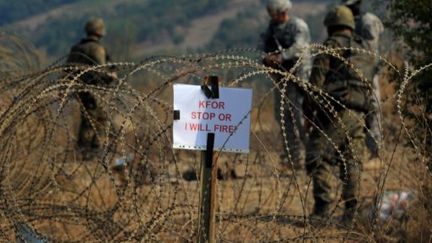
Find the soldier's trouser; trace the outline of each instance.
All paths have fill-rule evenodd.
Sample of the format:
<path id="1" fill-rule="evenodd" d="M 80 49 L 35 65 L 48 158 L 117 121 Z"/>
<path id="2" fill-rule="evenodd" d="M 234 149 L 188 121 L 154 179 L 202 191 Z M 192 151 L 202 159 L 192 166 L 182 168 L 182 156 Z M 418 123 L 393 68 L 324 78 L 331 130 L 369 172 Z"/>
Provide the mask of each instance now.
<path id="1" fill-rule="evenodd" d="M 332 165 L 338 165 L 340 169 L 339 177 L 343 184 L 342 189 L 342 198 L 345 203 L 345 215 L 353 216 L 357 206 L 359 190 L 360 190 L 361 158 L 364 152 L 364 141 L 365 137 L 363 129 L 364 118 L 362 113 L 351 110 L 338 112 L 342 125 L 336 121 L 329 121 L 321 126 L 322 132 L 315 128 L 311 133 L 306 149 L 306 165 L 307 173 L 312 177 L 313 187 L 313 193 L 315 201 L 314 214 L 321 215 L 328 215 L 330 212 L 330 206 L 333 201 L 331 194 L 332 190 L 330 182 L 333 175 L 331 168 Z"/>
<path id="2" fill-rule="evenodd" d="M 378 155 L 379 146 L 382 141 L 381 126 L 381 99 L 379 83 L 379 78 L 376 74 L 373 79 L 373 86 L 372 84 L 373 89 L 372 110 L 366 117 L 366 127 L 368 130 L 366 133 L 366 145 L 368 149 L 372 155 Z"/>
<path id="3" fill-rule="evenodd" d="M 289 154 L 291 158 L 291 161 L 289 161 L 288 153 L 285 142 L 283 136 L 282 137 L 283 152 L 281 158 L 285 163 L 292 161 L 294 164 L 299 163 L 300 157 L 300 151 L 303 143 L 305 139 L 305 135 L 303 123 L 304 123 L 303 113 L 302 109 L 303 97 L 296 86 L 290 82 L 287 87 L 285 94 L 283 110 L 284 118 L 284 124 L 286 137 L 288 144 Z M 277 89 L 274 94 L 274 108 L 275 118 L 282 130 L 281 115 L 281 103 L 282 95 L 279 89 Z"/>
<path id="4" fill-rule="evenodd" d="M 79 130 L 78 143 L 77 141 L 79 147 L 87 150 L 96 149 L 100 147 L 99 139 L 104 133 L 105 124 L 107 120 L 105 114 L 102 110 L 98 108 L 86 109 L 83 106 L 81 113 L 81 122 Z"/>

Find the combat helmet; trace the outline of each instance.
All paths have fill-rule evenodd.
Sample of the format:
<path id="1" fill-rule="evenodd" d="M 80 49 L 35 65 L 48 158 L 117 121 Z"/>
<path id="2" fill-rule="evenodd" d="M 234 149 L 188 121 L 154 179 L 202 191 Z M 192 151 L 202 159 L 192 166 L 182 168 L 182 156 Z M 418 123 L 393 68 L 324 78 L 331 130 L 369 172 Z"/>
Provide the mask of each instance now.
<path id="1" fill-rule="evenodd" d="M 353 5 L 359 3 L 361 3 L 361 0 L 342 0 L 342 4 L 349 6 L 349 5 Z"/>
<path id="2" fill-rule="evenodd" d="M 354 17 L 351 10 L 347 7 L 342 5 L 334 8 L 329 12 L 325 18 L 324 23 L 325 27 L 339 26 L 343 26 L 351 28 L 353 31 L 355 28 L 355 22 Z"/>
<path id="3" fill-rule="evenodd" d="M 99 18 L 93 18 L 88 21 L 85 26 L 85 30 L 88 36 L 89 35 L 97 35 L 101 37 L 105 36 L 106 33 L 105 26 L 103 19 Z"/>
<path id="4" fill-rule="evenodd" d="M 292 8 L 292 4 L 290 0 L 268 0 L 267 5 L 267 10 L 270 14 L 280 12 L 284 12 L 289 10 Z"/>

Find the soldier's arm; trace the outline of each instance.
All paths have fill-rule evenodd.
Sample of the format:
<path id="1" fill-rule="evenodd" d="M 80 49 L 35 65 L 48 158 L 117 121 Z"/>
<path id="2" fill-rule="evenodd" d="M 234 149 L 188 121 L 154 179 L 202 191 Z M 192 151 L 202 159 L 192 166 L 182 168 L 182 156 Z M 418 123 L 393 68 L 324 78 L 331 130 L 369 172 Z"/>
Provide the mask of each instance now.
<path id="1" fill-rule="evenodd" d="M 285 60 L 290 60 L 295 59 L 300 57 L 302 53 L 309 44 L 310 42 L 310 33 L 309 29 L 307 25 L 303 20 L 299 19 L 295 21 L 297 25 L 296 32 L 291 34 L 295 35 L 293 45 L 288 49 L 284 50 L 282 53 L 282 59 Z"/>
<path id="2" fill-rule="evenodd" d="M 111 73 L 116 77 L 117 77 L 116 73 L 118 70 L 117 66 L 113 65 L 110 65 L 109 68 L 108 68 Z M 112 63 L 113 61 L 112 57 L 107 52 L 106 57 L 106 62 L 108 63 Z"/>
<path id="3" fill-rule="evenodd" d="M 269 52 L 267 45 L 267 43 L 271 35 L 269 28 L 268 30 L 267 28 L 266 32 L 262 33 L 260 36 L 260 41 L 258 45 L 258 50 L 260 50 L 264 52 Z"/>
<path id="4" fill-rule="evenodd" d="M 96 65 L 103 65 L 107 63 L 107 59 L 106 61 L 107 55 L 105 49 L 101 46 L 95 46 L 93 51 L 92 52 L 92 58 L 95 62 Z"/>
<path id="5" fill-rule="evenodd" d="M 106 65 L 110 58 L 107 54 L 105 49 L 101 46 L 96 46 L 92 53 L 93 53 L 93 59 L 96 63 L 98 65 Z M 116 70 L 111 69 L 107 70 L 103 73 L 99 73 L 99 77 L 105 84 L 109 84 L 117 78 L 117 75 L 115 71 Z"/>
<path id="6" fill-rule="evenodd" d="M 271 48 L 270 41 L 273 37 L 272 31 L 270 30 L 270 26 L 269 26 L 266 31 L 265 33 L 261 34 L 260 42 L 257 48 L 265 53 L 262 57 L 262 63 L 268 67 L 279 68 L 280 61 L 275 57 L 279 57 L 273 53 L 275 50 Z"/>
<path id="7" fill-rule="evenodd" d="M 322 54 L 317 56 L 313 63 L 312 72 L 309 81 L 312 86 L 312 90 L 321 89 L 325 81 L 325 79 L 330 67 L 330 56 Z M 310 119 L 312 119 L 315 110 L 317 106 L 315 103 L 316 101 L 306 92 L 302 95 L 304 95 L 305 99 L 303 105 L 304 115 Z"/>
<path id="8" fill-rule="evenodd" d="M 313 86 L 322 87 L 325 81 L 325 78 L 329 69 L 330 62 L 329 59 L 330 59 L 328 55 L 321 54 L 314 60 L 313 65 L 312 72 L 310 78 L 310 82 Z"/>
<path id="9" fill-rule="evenodd" d="M 314 90 L 323 88 L 327 76 L 330 71 L 330 64 L 331 56 L 327 54 L 319 54 L 315 59 L 313 63 L 312 70 L 309 81 L 312 86 L 313 91 Z M 305 116 L 311 119 L 318 106 L 317 106 L 316 102 L 308 93 L 304 93 L 305 100 L 303 104 L 303 108 Z M 325 41 L 324 45 L 329 48 L 338 48 L 337 44 L 331 41 Z"/>

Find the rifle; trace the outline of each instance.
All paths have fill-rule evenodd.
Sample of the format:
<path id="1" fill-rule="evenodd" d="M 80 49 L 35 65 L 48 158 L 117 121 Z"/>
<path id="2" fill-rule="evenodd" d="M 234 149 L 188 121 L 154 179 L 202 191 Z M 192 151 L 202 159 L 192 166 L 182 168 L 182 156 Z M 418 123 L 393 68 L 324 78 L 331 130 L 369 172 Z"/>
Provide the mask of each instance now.
<path id="1" fill-rule="evenodd" d="M 274 33 L 272 36 L 277 46 L 279 52 L 282 53 L 283 49 L 283 48 L 279 41 L 275 36 Z"/>

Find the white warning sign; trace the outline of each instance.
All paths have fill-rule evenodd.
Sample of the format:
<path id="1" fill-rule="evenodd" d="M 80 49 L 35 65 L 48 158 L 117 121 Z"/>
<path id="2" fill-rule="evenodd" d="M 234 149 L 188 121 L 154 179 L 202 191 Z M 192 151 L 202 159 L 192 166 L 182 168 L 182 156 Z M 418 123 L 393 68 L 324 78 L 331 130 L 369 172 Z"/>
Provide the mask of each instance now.
<path id="1" fill-rule="evenodd" d="M 252 90 L 240 88 L 219 88 L 219 99 L 210 99 L 205 96 L 199 85 L 173 84 L 174 93 L 174 110 L 180 116 L 173 123 L 173 148 L 177 149 L 206 150 L 207 133 L 215 133 L 214 151 L 220 150 L 228 152 L 249 153 L 250 119 L 250 115 L 252 104 Z"/>

